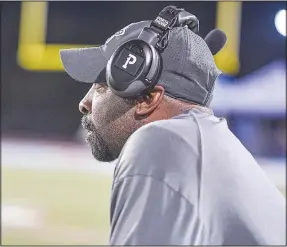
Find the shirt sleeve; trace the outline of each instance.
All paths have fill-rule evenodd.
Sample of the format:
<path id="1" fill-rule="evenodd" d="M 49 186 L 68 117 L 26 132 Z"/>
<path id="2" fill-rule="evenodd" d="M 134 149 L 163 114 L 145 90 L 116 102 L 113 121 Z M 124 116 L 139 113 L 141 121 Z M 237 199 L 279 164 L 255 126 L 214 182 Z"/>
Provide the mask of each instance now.
<path id="1" fill-rule="evenodd" d="M 193 205 L 188 202 L 179 192 L 175 191 L 166 184 L 149 176 L 134 175 L 136 176 L 125 177 L 114 184 L 112 193 L 111 212 L 111 222 L 110 245 L 187 245 L 200 241 L 199 237 L 201 229 L 199 221 L 195 214 Z"/>

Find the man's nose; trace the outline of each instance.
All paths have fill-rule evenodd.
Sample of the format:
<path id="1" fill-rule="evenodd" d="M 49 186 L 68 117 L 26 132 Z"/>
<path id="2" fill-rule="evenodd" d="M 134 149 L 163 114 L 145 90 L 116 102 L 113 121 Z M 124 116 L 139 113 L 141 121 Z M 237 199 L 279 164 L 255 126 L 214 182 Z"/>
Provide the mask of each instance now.
<path id="1" fill-rule="evenodd" d="M 84 98 L 80 101 L 79 106 L 79 110 L 82 114 L 86 114 L 91 113 L 92 107 L 92 101 L 86 98 Z"/>

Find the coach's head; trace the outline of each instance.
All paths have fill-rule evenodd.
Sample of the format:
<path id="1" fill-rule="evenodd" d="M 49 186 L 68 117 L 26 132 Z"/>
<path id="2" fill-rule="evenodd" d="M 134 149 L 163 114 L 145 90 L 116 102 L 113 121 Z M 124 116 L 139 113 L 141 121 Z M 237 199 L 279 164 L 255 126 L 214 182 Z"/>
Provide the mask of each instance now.
<path id="1" fill-rule="evenodd" d="M 118 157 L 125 143 L 132 133 L 142 126 L 153 121 L 168 119 L 173 117 L 179 114 L 183 111 L 198 106 L 207 106 L 210 102 L 215 81 L 220 73 L 215 64 L 212 53 L 207 44 L 202 38 L 191 31 L 186 27 L 178 27 L 171 30 L 169 36 L 167 48 L 161 54 L 162 67 L 156 85 L 140 96 L 132 99 L 120 97 L 113 92 L 106 82 L 106 67 L 108 61 L 116 49 L 126 42 L 132 39 L 136 39 L 139 35 L 143 28 L 150 25 L 151 21 L 144 21 L 135 23 L 129 25 L 109 38 L 103 46 L 98 47 L 79 49 L 69 49 L 61 51 L 61 59 L 67 73 L 74 79 L 81 82 L 91 83 L 91 88 L 79 104 L 79 110 L 84 115 L 82 121 L 83 127 L 88 130 L 86 139 L 91 147 L 93 155 L 97 160 L 104 161 L 112 161 Z"/>

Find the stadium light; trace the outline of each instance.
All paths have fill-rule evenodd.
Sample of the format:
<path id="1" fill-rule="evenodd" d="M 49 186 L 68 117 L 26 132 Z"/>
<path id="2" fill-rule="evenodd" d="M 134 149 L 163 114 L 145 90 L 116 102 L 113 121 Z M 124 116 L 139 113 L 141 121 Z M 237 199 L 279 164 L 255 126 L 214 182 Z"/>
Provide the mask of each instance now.
<path id="1" fill-rule="evenodd" d="M 283 10 L 278 11 L 275 16 L 275 25 L 278 32 L 282 35 L 286 37 L 286 10 L 282 9 Z"/>

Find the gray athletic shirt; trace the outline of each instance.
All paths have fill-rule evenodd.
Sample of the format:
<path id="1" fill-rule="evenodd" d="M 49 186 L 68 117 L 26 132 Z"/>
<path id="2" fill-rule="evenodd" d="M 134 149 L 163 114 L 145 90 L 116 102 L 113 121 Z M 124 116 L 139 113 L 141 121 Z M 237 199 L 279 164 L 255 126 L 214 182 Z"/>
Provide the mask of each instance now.
<path id="1" fill-rule="evenodd" d="M 171 119 L 153 122 L 137 130 L 129 139 L 123 149 L 116 165 L 112 189 L 111 206 L 111 222 L 110 245 L 117 245 L 281 245 L 285 245 L 286 233 L 286 212 L 285 208 L 286 200 L 271 182 L 251 155 L 229 129 L 225 119 L 215 117 L 214 115 L 195 108 Z"/>

